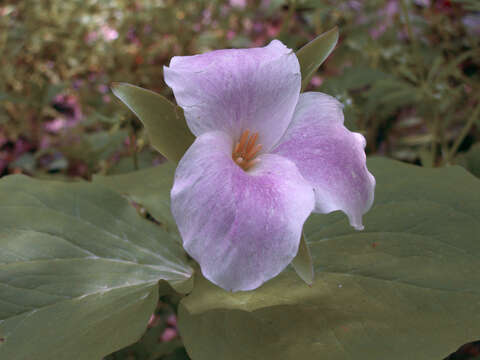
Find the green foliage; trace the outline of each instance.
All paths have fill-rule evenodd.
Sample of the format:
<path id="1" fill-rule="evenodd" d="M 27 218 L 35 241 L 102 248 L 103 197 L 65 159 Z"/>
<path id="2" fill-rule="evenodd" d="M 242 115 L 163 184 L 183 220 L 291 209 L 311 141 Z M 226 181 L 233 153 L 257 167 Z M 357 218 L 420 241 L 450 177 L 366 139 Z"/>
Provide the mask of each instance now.
<path id="1" fill-rule="evenodd" d="M 190 278 L 192 271 L 179 244 L 174 237 L 160 227 L 139 217 L 131 205 L 119 195 L 103 186 L 86 183 L 63 183 L 34 180 L 23 176 L 4 177 L 0 182 L 0 285 L 0 338 L 0 358 L 11 359 L 96 359 L 137 340 L 145 329 L 148 320 L 157 304 L 160 280 L 166 280 L 177 291 L 186 292 L 191 289 Z"/>
<path id="2" fill-rule="evenodd" d="M 93 177 L 93 182 L 99 184 L 106 186 L 119 193 L 127 195 L 129 199 L 140 205 L 169 232 L 176 232 L 176 225 L 170 210 L 170 190 L 173 184 L 174 173 L 176 166 L 174 163 L 168 162 L 166 164 L 124 174 L 109 176 L 102 176 L 98 175 Z"/>
<path id="3" fill-rule="evenodd" d="M 112 87 L 114 94 L 128 106 L 138 117 L 144 125 L 149 135 L 152 146 L 168 159 L 177 163 L 194 140 L 194 137 L 188 128 L 183 115 L 183 110 L 160 95 L 145 89 L 140 88 L 129 84 L 119 83 L 115 83 Z"/>
<path id="4" fill-rule="evenodd" d="M 312 256 L 305 237 L 305 234 L 302 234 L 298 252 L 296 256 L 293 260 L 291 264 L 298 275 L 303 281 L 309 285 L 313 284 L 314 276 L 314 272 Z"/>
<path id="5" fill-rule="evenodd" d="M 474 175 L 480 178 L 480 144 L 476 144 L 466 153 L 461 155 L 456 158 L 456 163 L 462 166 L 469 171 Z"/>
<path id="6" fill-rule="evenodd" d="M 124 0 L 86 1 L 27 1 L 5 0 L 0 5 L 0 47 L 2 54 L 0 61 L 0 174 L 23 171 L 32 175 L 43 176 L 57 174 L 90 178 L 95 172 L 110 173 L 122 159 L 135 153 L 149 151 L 147 137 L 134 116 L 114 103 L 109 87 L 112 82 L 123 81 L 143 86 L 171 98 L 171 92 L 164 84 L 162 67 L 175 55 L 188 55 L 217 48 L 252 46 L 253 41 L 264 44 L 273 37 L 267 34 L 267 22 L 276 21 L 278 14 L 261 15 L 256 6 L 236 7 L 217 1 L 166 0 L 162 1 L 141 0 L 133 2 Z M 30 145 L 26 150 L 34 155 L 33 165 L 27 169 L 13 165 L 3 170 L 3 135 L 11 142 L 26 141 Z M 100 153 L 93 142 L 96 132 L 106 132 L 112 136 L 128 134 L 116 148 L 112 146 Z M 82 113 L 75 121 L 66 116 L 66 110 L 53 104 L 57 96 L 71 96 Z M 59 119 L 67 120 L 58 130 L 50 131 L 47 126 Z M 61 158 L 68 165 L 63 168 L 50 169 L 49 164 Z M 263 22 L 261 31 L 254 27 L 254 23 Z M 15 153 L 8 165 L 21 155 Z"/>
<path id="7" fill-rule="evenodd" d="M 480 231 L 480 182 L 461 168 L 424 169 L 379 158 L 369 160 L 369 167 L 376 177 L 378 186 L 375 204 L 365 219 L 365 232 L 352 232 L 343 214 L 311 216 L 306 225 L 305 230 L 314 261 L 317 276 L 311 288 L 307 286 L 289 269 L 254 292 L 230 293 L 197 276 L 193 292 L 182 300 L 179 311 L 179 326 L 186 348 L 193 359 L 313 359 L 323 356 L 333 359 L 410 359 L 427 360 L 444 358 L 461 344 L 475 339 L 480 332 L 480 249 L 478 235 Z"/>
<path id="8" fill-rule="evenodd" d="M 480 76 L 480 38 L 478 34 L 478 19 L 469 7 L 431 0 L 429 5 L 417 5 L 411 1 L 386 2 L 374 0 L 351 6 L 343 6 L 339 12 L 339 3 L 320 7 L 314 12 L 319 18 L 310 18 L 312 22 L 323 20 L 323 26 L 340 24 L 341 41 L 331 59 L 326 63 L 324 81 L 319 90 L 335 95 L 346 105 L 347 120 L 354 120 L 357 129 L 365 132 L 369 151 L 382 153 L 395 158 L 428 166 L 442 166 L 453 161 L 451 153 L 456 153 L 455 142 L 462 143 L 468 134 L 474 135 L 474 141 L 479 140 L 467 122 L 479 100 L 472 95 L 479 92 Z M 359 12 L 362 16 L 361 21 L 357 20 Z M 342 70 L 338 75 L 339 63 Z M 335 76 L 329 75 L 329 69 Z"/>
<path id="9" fill-rule="evenodd" d="M 300 65 L 302 76 L 302 90 L 304 90 L 309 83 L 313 75 L 330 54 L 337 43 L 339 35 L 338 31 L 336 27 L 320 35 L 296 52 Z"/>

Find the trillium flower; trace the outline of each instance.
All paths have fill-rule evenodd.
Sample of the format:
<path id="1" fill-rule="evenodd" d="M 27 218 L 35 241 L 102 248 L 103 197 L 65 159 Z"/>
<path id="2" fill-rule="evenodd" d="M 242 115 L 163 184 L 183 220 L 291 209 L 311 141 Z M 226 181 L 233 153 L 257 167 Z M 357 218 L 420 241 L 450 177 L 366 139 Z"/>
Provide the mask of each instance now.
<path id="1" fill-rule="evenodd" d="M 182 237 L 185 250 L 198 262 L 205 277 L 225 289 L 234 291 L 254 289 L 281 272 L 293 259 L 297 253 L 304 223 L 312 212 L 326 213 L 338 210 L 345 212 L 353 228 L 362 229 L 362 216 L 370 207 L 373 201 L 375 180 L 366 168 L 365 139 L 361 134 L 351 132 L 344 127 L 342 105 L 333 97 L 317 92 L 300 93 L 301 81 L 300 66 L 295 53 L 277 40 L 273 40 L 268 46 L 261 48 L 220 50 L 193 56 L 172 57 L 169 67 L 164 68 L 166 83 L 172 88 L 178 104 L 183 108 L 188 126 L 196 138 L 179 163 L 171 193 L 172 212 Z"/>

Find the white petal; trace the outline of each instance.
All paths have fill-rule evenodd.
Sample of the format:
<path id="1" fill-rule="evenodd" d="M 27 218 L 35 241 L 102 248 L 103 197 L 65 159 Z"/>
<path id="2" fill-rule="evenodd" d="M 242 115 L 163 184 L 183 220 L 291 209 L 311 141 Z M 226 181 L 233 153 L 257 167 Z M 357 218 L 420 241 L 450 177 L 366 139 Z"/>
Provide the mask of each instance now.
<path id="1" fill-rule="evenodd" d="M 300 92 L 301 80 L 299 63 L 294 52 L 286 47 L 279 40 L 274 40 L 267 46 L 262 48 L 218 50 L 199 55 L 172 58 L 170 66 L 164 68 L 165 81 L 173 90 L 178 105 L 183 108 L 188 125 L 193 134 L 197 136 L 209 131 L 224 131 L 237 140 L 243 131 L 259 132 L 259 142 L 263 147 L 264 152 L 268 151 L 282 136 L 289 124 Z"/>
<path id="2" fill-rule="evenodd" d="M 294 161 L 305 179 L 309 181 L 314 188 L 316 197 L 316 212 L 325 213 L 340 210 L 346 213 L 352 226 L 358 229 L 363 229 L 362 216 L 371 207 L 374 197 L 375 180 L 366 167 L 365 140 L 362 134 L 351 132 L 344 127 L 342 105 L 332 97 L 321 93 L 309 92 L 301 95 L 294 114 L 293 120 L 282 139 L 273 152 Z"/>
<path id="3" fill-rule="evenodd" d="M 171 193 L 173 214 L 181 234 L 185 250 L 200 264 L 202 272 L 206 278 L 225 289 L 233 291 L 254 289 L 281 272 L 292 260 L 297 253 L 303 225 L 314 206 L 314 195 L 312 187 L 303 179 L 294 163 L 278 155 L 265 154 L 259 157 L 260 162 L 247 172 L 241 169 L 231 158 L 233 142 L 227 134 L 220 132 L 212 132 L 199 136 L 183 157 L 177 169 L 173 188 Z"/>

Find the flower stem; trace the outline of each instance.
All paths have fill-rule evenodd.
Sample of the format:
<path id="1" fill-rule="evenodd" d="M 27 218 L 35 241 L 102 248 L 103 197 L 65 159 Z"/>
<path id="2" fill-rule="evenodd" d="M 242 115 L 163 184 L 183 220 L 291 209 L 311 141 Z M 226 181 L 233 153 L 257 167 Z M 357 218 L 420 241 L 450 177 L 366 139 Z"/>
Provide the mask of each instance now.
<path id="1" fill-rule="evenodd" d="M 463 141 L 470 131 L 472 127 L 477 119 L 480 113 L 480 103 L 478 103 L 475 109 L 465 125 L 461 131 L 459 135 L 455 141 L 446 158 L 446 163 L 450 163 L 453 158 L 454 157 Z"/>
<path id="2" fill-rule="evenodd" d="M 412 45 L 413 54 L 416 58 L 419 69 L 418 70 L 419 79 L 423 79 L 423 59 L 420 53 L 418 44 L 417 40 L 414 35 L 408 11 L 408 6 L 405 0 L 401 0 L 400 3 L 401 11 L 404 18 L 408 37 Z"/>
<path id="3" fill-rule="evenodd" d="M 130 153 L 132 157 L 133 161 L 134 170 L 138 170 L 139 169 L 138 160 L 137 146 L 135 129 L 133 125 L 133 119 L 130 123 Z"/>
<path id="4" fill-rule="evenodd" d="M 437 155 L 437 144 L 440 143 L 439 138 L 440 131 L 439 127 L 440 125 L 438 113 L 438 109 L 437 108 L 434 112 L 433 125 L 432 138 L 430 150 L 431 156 L 432 161 L 431 166 L 434 167 L 436 163 Z"/>
<path id="5" fill-rule="evenodd" d="M 288 30 L 292 22 L 292 19 L 295 13 L 296 9 L 296 0 L 290 0 L 288 4 L 288 12 L 285 17 L 282 24 L 281 28 L 279 32 L 279 36 L 283 36 L 284 34 L 288 33 Z"/>

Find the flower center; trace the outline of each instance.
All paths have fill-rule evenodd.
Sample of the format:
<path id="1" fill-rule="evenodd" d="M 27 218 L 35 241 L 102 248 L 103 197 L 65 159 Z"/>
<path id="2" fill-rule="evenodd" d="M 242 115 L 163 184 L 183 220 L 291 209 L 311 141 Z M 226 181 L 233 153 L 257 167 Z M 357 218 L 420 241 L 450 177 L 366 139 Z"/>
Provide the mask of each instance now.
<path id="1" fill-rule="evenodd" d="M 239 140 L 236 144 L 232 153 L 232 158 L 237 165 L 241 167 L 245 171 L 249 169 L 258 162 L 258 159 L 255 159 L 255 157 L 262 148 L 262 144 L 256 144 L 258 137 L 258 132 L 250 135 L 249 130 L 245 130 L 242 134 Z"/>

